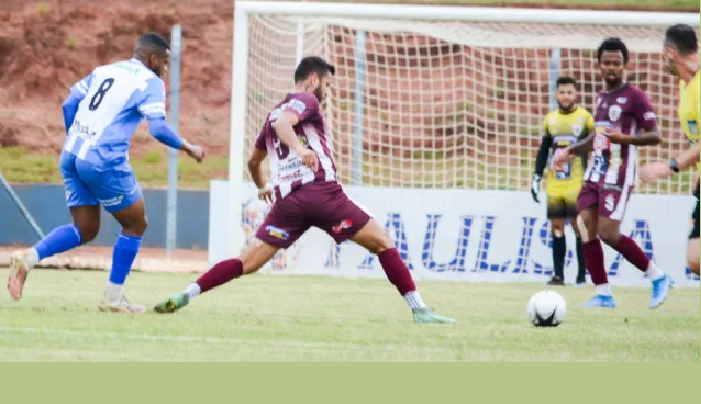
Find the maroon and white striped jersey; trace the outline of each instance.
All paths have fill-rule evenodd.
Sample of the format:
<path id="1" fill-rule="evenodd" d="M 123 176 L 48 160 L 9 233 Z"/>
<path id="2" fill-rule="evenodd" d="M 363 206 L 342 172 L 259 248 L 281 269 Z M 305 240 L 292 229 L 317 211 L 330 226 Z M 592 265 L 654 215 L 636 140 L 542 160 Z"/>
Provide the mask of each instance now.
<path id="1" fill-rule="evenodd" d="M 284 100 L 275 106 L 268 115 L 264 125 L 255 143 L 256 149 L 267 150 L 270 161 L 270 166 L 277 197 L 282 198 L 304 185 L 313 182 L 337 182 L 337 173 L 332 154 L 332 147 L 330 137 L 327 131 L 319 101 L 312 93 L 288 93 Z M 272 126 L 281 113 L 287 111 L 293 113 L 298 117 L 299 121 L 293 129 L 302 145 L 315 151 L 319 159 L 319 169 L 315 174 L 310 168 L 303 165 L 301 160 L 297 153 L 281 142 Z"/>
<path id="2" fill-rule="evenodd" d="M 619 128 L 621 133 L 633 136 L 639 136 L 641 129 L 650 130 L 657 125 L 656 115 L 648 98 L 644 92 L 626 81 L 623 86 L 610 92 L 601 91 L 598 96 L 595 114 L 595 129 L 596 133 L 591 154 L 584 177 L 586 181 L 624 188 L 634 186 L 637 173 L 638 157 L 637 147 L 633 145 L 621 144 L 611 144 L 605 134 L 613 128 Z"/>

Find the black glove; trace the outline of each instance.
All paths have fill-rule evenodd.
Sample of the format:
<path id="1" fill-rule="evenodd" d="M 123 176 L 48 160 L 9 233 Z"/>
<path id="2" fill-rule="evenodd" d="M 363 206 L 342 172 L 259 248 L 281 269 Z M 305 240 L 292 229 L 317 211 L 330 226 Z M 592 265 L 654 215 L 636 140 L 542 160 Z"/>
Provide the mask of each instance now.
<path id="1" fill-rule="evenodd" d="M 536 174 L 535 174 L 533 178 L 531 188 L 531 192 L 533 200 L 537 203 L 540 203 L 539 197 L 539 193 L 541 188 L 540 184 L 541 178 L 542 177 Z"/>

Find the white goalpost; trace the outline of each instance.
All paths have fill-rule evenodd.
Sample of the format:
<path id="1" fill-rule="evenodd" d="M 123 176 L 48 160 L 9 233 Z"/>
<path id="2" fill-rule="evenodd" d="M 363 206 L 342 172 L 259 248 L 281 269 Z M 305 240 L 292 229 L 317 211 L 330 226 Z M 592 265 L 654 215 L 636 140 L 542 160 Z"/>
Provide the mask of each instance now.
<path id="1" fill-rule="evenodd" d="M 669 157 L 687 147 L 676 119 L 677 83 L 664 72 L 661 53 L 665 27 L 679 22 L 699 27 L 698 13 L 629 12 L 367 4 L 258 1 L 235 1 L 229 180 L 212 182 L 210 221 L 210 261 L 238 255 L 264 214 L 264 208 L 251 201 L 256 194 L 244 165 L 268 110 L 294 88 L 293 71 L 303 55 L 321 55 L 338 68 L 329 99 L 324 106 L 339 173 L 352 195 L 371 208 L 399 239 L 405 233 L 407 245 L 418 244 L 415 254 L 407 246 L 405 259 L 417 262 L 416 267 L 426 272 L 488 272 L 513 273 L 516 264 L 533 273 L 532 265 L 524 262 L 544 253 L 534 251 L 527 233 L 538 233 L 525 217 L 543 216 L 542 209 L 522 197 L 529 188 L 543 115 L 556 106 L 553 96 L 554 81 L 561 75 L 572 75 L 580 84 L 580 103 L 591 111 L 602 84 L 596 69 L 596 49 L 603 38 L 617 35 L 628 45 L 631 53 L 628 79 L 648 93 L 659 116 L 660 126 L 666 141 L 662 146 L 641 149 L 641 162 Z M 285 252 L 274 266 L 301 273 L 340 273 L 353 276 L 365 274 L 358 266 L 372 267 L 373 261 L 355 249 L 344 255 L 363 262 L 345 265 L 339 251 L 353 246 L 335 247 L 326 235 L 311 234 L 309 240 Z M 489 251 L 490 218 L 518 221 L 519 235 L 511 242 L 526 248 L 514 255 L 507 268 L 489 262 L 505 261 Z M 638 187 L 637 193 L 650 198 L 680 197 L 687 195 L 694 177 L 686 174 L 658 184 Z M 332 252 L 319 264 L 303 261 L 304 249 Z M 457 242 L 470 245 L 456 248 L 455 234 L 471 233 L 471 239 Z M 404 199 L 386 207 L 380 201 L 399 194 Z M 437 206 L 432 214 L 417 205 Z"/>

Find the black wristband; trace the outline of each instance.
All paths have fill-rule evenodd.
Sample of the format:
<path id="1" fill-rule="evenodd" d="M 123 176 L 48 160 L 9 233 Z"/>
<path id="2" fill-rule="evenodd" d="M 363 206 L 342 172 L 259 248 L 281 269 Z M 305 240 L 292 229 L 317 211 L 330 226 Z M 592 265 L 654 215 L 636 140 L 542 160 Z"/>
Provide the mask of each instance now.
<path id="1" fill-rule="evenodd" d="M 672 158 L 671 160 L 670 158 L 669 167 L 676 173 L 678 173 L 680 171 L 678 165 L 678 163 L 676 159 Z"/>

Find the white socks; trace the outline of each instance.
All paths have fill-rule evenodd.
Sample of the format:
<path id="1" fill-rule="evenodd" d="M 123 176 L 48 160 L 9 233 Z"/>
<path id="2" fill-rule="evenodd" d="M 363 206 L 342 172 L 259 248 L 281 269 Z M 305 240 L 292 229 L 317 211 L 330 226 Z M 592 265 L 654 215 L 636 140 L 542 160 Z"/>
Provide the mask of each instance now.
<path id="1" fill-rule="evenodd" d="M 610 284 L 606 283 L 604 284 L 596 285 L 595 287 L 596 293 L 597 295 L 610 296 L 612 295 Z"/>
<path id="2" fill-rule="evenodd" d="M 418 291 L 413 291 L 408 293 L 403 296 L 406 302 L 411 309 L 420 308 L 425 308 L 426 306 L 423 301 Z"/>
<path id="3" fill-rule="evenodd" d="M 122 296 L 123 290 L 123 285 L 119 285 L 109 282 L 105 293 L 107 298 L 111 301 L 115 301 L 119 300 Z"/>
<path id="4" fill-rule="evenodd" d="M 39 256 L 37 251 L 35 248 L 31 248 L 29 249 L 28 249 L 25 255 L 25 259 L 28 265 L 28 270 L 31 270 L 39 261 Z"/>
<path id="5" fill-rule="evenodd" d="M 646 271 L 651 281 L 652 280 L 656 280 L 663 277 L 665 275 L 663 271 L 662 271 L 658 268 L 656 266 L 652 260 L 649 260 L 649 265 Z"/>
<path id="6" fill-rule="evenodd" d="M 185 293 L 187 293 L 190 299 L 200 294 L 201 293 L 201 289 L 198 283 L 192 283 L 185 289 Z"/>

